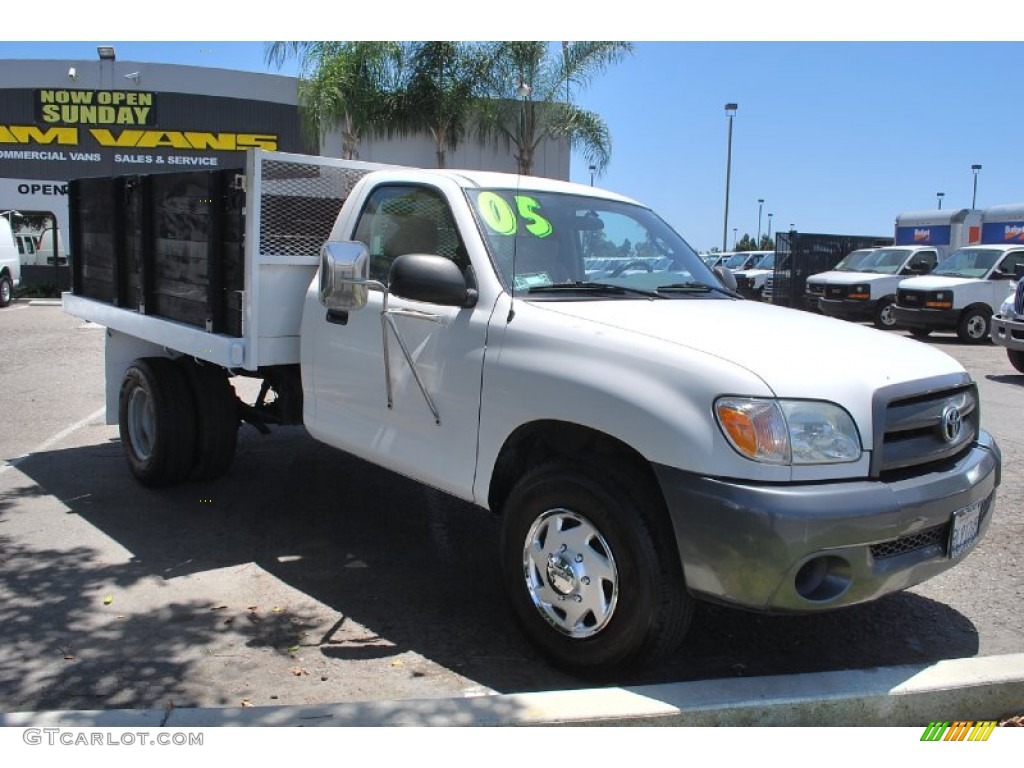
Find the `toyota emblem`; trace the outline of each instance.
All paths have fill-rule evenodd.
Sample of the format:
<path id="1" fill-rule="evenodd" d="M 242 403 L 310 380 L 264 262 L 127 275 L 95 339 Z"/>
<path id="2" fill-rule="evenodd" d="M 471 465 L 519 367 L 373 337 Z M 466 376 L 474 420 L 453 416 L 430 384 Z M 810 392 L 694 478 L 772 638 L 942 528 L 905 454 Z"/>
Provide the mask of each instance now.
<path id="1" fill-rule="evenodd" d="M 959 436 L 962 428 L 962 416 L 959 408 L 953 405 L 948 405 L 943 411 L 941 417 L 941 432 L 944 440 L 949 443 L 955 442 Z"/>

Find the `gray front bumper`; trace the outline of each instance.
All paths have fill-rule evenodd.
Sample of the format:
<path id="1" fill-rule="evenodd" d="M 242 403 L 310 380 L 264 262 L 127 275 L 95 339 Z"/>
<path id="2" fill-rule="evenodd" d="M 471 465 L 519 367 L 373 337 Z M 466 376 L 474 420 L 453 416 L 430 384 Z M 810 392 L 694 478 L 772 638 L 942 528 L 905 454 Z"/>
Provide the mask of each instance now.
<path id="1" fill-rule="evenodd" d="M 991 339 L 995 343 L 1011 350 L 1024 351 L 1024 322 L 1002 318 L 1001 316 L 997 315 L 991 319 Z"/>
<path id="2" fill-rule="evenodd" d="M 688 589 L 697 596 L 754 610 L 786 612 L 809 612 L 864 602 L 915 585 L 957 564 L 947 556 L 950 527 L 954 512 L 984 501 L 977 542 L 984 536 L 994 509 L 995 490 L 1000 481 L 1001 454 L 995 441 L 984 430 L 972 448 L 942 469 L 895 481 L 869 480 L 815 484 L 769 485 L 700 477 L 662 465 L 654 466 L 674 528 Z M 836 570 L 830 588 L 810 600 L 797 589 L 798 574 L 806 580 L 808 561 L 831 564 Z"/>

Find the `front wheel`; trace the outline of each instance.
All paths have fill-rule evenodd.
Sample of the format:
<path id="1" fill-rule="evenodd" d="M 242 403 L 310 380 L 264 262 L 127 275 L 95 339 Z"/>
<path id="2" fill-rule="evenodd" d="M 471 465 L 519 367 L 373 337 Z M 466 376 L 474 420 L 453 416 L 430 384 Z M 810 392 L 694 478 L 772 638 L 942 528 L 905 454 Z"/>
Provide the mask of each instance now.
<path id="1" fill-rule="evenodd" d="M 694 600 L 687 592 L 673 536 L 660 497 L 641 476 L 606 467 L 594 468 L 558 461 L 530 472 L 514 487 L 504 507 L 501 552 L 503 580 L 517 618 L 531 641 L 557 665 L 575 672 L 608 672 L 650 663 L 670 653 L 681 642 L 690 621 Z"/>
<path id="2" fill-rule="evenodd" d="M 896 323 L 895 313 L 894 315 L 895 302 L 892 296 L 881 299 L 877 304 L 874 316 L 874 326 L 879 329 L 886 330 L 894 328 Z"/>
<path id="3" fill-rule="evenodd" d="M 960 340 L 969 344 L 982 344 L 989 340 L 990 317 L 991 313 L 981 308 L 968 308 L 961 317 L 957 329 L 957 334 Z"/>
<path id="4" fill-rule="evenodd" d="M 1012 366 L 1020 373 L 1024 373 L 1024 351 L 1007 349 L 1007 356 Z"/>

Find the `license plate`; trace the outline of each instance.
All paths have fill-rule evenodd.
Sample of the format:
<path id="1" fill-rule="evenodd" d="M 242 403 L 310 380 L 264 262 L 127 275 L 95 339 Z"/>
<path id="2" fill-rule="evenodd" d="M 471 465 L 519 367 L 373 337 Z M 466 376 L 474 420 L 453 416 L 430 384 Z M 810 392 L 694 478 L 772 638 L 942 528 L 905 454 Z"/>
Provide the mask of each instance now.
<path id="1" fill-rule="evenodd" d="M 949 551 L 949 559 L 956 559 L 963 555 L 976 541 L 979 531 L 982 506 L 983 502 L 979 501 L 966 508 L 954 512 Z"/>

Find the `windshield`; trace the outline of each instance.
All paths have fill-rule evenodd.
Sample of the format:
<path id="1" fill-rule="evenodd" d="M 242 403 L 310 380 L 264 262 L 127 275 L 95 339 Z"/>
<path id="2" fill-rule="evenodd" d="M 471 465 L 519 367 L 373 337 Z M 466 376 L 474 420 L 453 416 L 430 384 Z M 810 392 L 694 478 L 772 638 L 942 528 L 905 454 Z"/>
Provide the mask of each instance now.
<path id="1" fill-rule="evenodd" d="M 931 274 L 933 275 L 968 278 L 984 278 L 992 268 L 1003 253 L 1002 251 L 974 248 L 963 248 L 956 251 L 938 264 Z"/>
<path id="2" fill-rule="evenodd" d="M 739 253 L 732 256 L 725 261 L 724 265 L 731 270 L 736 270 L 752 268 L 763 258 L 764 254 Z"/>
<path id="3" fill-rule="evenodd" d="M 581 293 L 602 298 L 646 296 L 688 296 L 724 292 L 720 282 L 693 249 L 675 232 L 650 210 L 638 205 L 585 196 L 527 190 L 473 189 L 466 191 L 492 262 L 506 287 L 516 295 L 528 294 L 556 298 L 578 298 Z"/>
<path id="4" fill-rule="evenodd" d="M 867 262 L 870 256 L 874 253 L 874 249 L 856 250 L 851 252 L 845 257 L 834 267 L 834 271 L 858 271 L 858 268 Z"/>
<path id="5" fill-rule="evenodd" d="M 895 248 L 881 248 L 872 252 L 859 266 L 856 271 L 868 273 L 891 274 L 896 274 L 911 255 L 910 250 Z"/>
<path id="6" fill-rule="evenodd" d="M 758 269 L 770 270 L 774 269 L 775 253 L 773 252 L 766 255 L 757 262 L 756 267 Z"/>

